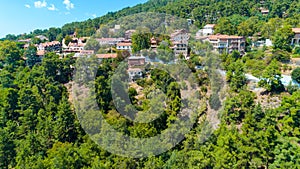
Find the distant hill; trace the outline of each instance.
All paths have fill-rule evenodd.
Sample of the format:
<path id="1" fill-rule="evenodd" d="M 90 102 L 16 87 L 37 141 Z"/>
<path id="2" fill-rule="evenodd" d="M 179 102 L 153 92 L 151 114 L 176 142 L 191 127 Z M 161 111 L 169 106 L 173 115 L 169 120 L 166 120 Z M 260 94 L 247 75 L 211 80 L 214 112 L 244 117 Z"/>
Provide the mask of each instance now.
<path id="1" fill-rule="evenodd" d="M 300 0 L 226 0 L 149 0 L 148 2 L 131 7 L 125 8 L 116 12 L 110 12 L 101 17 L 80 22 L 74 22 L 66 24 L 61 28 L 50 28 L 47 30 L 35 30 L 29 34 L 21 35 L 7 35 L 5 39 L 13 40 L 31 38 L 38 35 L 45 35 L 51 40 L 60 40 L 66 36 L 75 32 L 76 31 L 79 36 L 92 36 L 101 25 L 120 18 L 126 16 L 142 12 L 154 12 L 170 14 L 178 17 L 194 19 L 195 21 L 195 25 L 199 27 L 207 23 L 216 23 L 219 18 L 229 16 L 236 14 L 246 17 L 257 16 L 262 20 L 267 20 L 274 17 L 285 18 L 299 16 L 300 12 Z M 267 15 L 263 15 L 261 12 L 262 8 L 269 11 Z"/>

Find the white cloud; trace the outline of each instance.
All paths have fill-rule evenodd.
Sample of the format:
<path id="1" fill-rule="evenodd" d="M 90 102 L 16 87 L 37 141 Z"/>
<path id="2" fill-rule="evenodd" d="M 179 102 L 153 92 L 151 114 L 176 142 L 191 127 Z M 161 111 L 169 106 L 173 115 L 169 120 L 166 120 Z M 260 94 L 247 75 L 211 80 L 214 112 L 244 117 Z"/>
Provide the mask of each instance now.
<path id="1" fill-rule="evenodd" d="M 66 9 L 69 10 L 74 8 L 74 4 L 70 2 L 72 1 L 69 0 L 64 0 L 63 3 L 64 4 L 66 5 Z"/>
<path id="2" fill-rule="evenodd" d="M 36 8 L 42 8 L 47 6 L 47 2 L 45 0 L 42 2 L 43 1 L 38 1 L 34 2 L 35 9 Z"/>
<path id="3" fill-rule="evenodd" d="M 92 14 L 92 17 L 95 18 L 98 16 L 96 14 Z"/>
<path id="4" fill-rule="evenodd" d="M 26 9 L 27 8 L 31 8 L 32 7 L 28 4 L 25 4 Z"/>
<path id="5" fill-rule="evenodd" d="M 48 6 L 48 10 L 53 11 L 57 11 L 58 10 L 55 6 L 54 4 L 51 4 L 49 8 Z"/>

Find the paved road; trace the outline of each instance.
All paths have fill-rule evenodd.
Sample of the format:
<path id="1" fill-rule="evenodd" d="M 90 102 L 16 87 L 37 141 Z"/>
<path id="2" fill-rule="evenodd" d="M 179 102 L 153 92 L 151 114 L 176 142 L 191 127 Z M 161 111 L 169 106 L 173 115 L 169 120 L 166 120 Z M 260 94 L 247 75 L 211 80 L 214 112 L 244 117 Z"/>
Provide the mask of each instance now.
<path id="1" fill-rule="evenodd" d="M 286 75 L 282 75 L 281 81 L 284 86 L 288 86 L 291 81 L 293 85 L 298 85 L 296 86 L 300 87 L 300 84 L 292 80 L 291 76 Z M 260 79 L 250 74 L 245 74 L 246 78 L 251 81 L 255 82 L 259 82 Z M 220 70 L 218 71 L 222 74 L 221 75 L 225 76 L 226 74 L 226 72 L 222 70 Z"/>

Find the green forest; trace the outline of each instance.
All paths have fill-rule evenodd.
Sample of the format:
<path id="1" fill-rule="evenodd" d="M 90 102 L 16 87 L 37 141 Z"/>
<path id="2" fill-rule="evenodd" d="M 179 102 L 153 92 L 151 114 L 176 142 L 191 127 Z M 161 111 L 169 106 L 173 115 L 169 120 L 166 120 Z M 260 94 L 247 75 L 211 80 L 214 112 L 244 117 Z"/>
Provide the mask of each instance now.
<path id="1" fill-rule="evenodd" d="M 195 168 L 300 168 L 300 89 L 293 85 L 284 86 L 280 80 L 282 73 L 291 72 L 292 79 L 300 83 L 300 68 L 288 66 L 288 62 L 294 57 L 300 57 L 300 47 L 289 46 L 293 35 L 291 28 L 300 26 L 300 0 L 251 0 L 149 0 L 148 2 L 107 14 L 101 17 L 81 22 L 68 23 L 61 28 L 50 28 L 46 30 L 35 30 L 28 34 L 18 35 L 7 35 L 0 43 L 0 168 L 7 169 L 41 169 L 45 168 L 61 169 L 144 168 L 148 169 Z M 251 40 L 247 39 L 246 53 L 243 57 L 238 51 L 218 55 L 211 52 L 210 44 L 191 39 L 190 45 L 191 55 L 189 61 L 178 57 L 180 65 L 187 65 L 193 73 L 180 83 L 158 67 L 146 66 L 145 73 L 149 77 L 137 80 L 136 84 L 144 91 L 138 91 L 134 86 L 127 86 L 119 79 L 127 79 L 122 73 L 115 79 L 114 73 L 120 68 L 127 68 L 122 64 L 129 54 L 123 51 L 117 51 L 117 58 L 100 61 L 93 56 L 84 61 L 76 60 L 72 54 L 62 57 L 49 51 L 41 60 L 36 57 L 36 48 L 31 46 L 24 51 L 22 43 L 16 41 L 20 39 L 33 38 L 38 35 L 44 35 L 51 40 L 60 40 L 77 31 L 79 37 L 88 36 L 101 36 L 97 30 L 102 30 L 109 25 L 114 25 L 116 20 L 124 22 L 142 12 L 153 12 L 169 14 L 182 18 L 195 20 L 194 26 L 200 28 L 209 23 L 216 23 L 216 33 L 234 35 L 260 37 L 264 39 L 271 39 L 275 46 L 251 50 Z M 93 141 L 102 132 L 97 130 L 92 139 L 86 131 L 94 131 L 92 124 L 98 123 L 99 112 L 115 130 L 136 138 L 149 138 L 161 133 L 171 125 L 176 123 L 180 109 L 185 101 L 179 90 L 191 87 L 197 91 L 191 102 L 198 104 L 193 116 L 195 123 L 178 144 L 169 150 L 158 155 L 140 158 L 125 157 L 109 152 Z M 87 99 L 95 99 L 99 110 L 95 112 L 87 112 L 78 116 L 72 95 L 72 86 L 74 82 L 83 86 L 93 86 L 95 96 Z M 86 60 L 96 68 L 93 83 L 85 83 L 87 76 L 84 68 L 82 74 L 74 73 L 74 65 L 79 64 L 83 65 Z M 158 112 L 162 112 L 158 118 L 150 123 L 142 123 L 134 122 L 119 113 L 116 105 L 126 104 L 126 100 L 132 103 L 123 110 L 127 116 L 155 118 Z M 257 93 L 250 88 L 246 78 L 248 73 L 261 78 L 257 85 L 265 89 L 263 93 Z M 112 82 L 122 87 L 120 93 L 127 92 L 129 96 L 125 99 L 119 98 L 118 102 L 113 101 Z M 170 71 L 183 78 L 184 69 L 180 66 L 170 66 Z M 216 126 L 209 124 L 209 116 L 211 112 L 218 112 Z M 270 10 L 269 15 L 262 15 L 258 8 L 262 7 Z M 224 79 L 217 74 L 217 68 L 226 71 Z M 136 52 L 150 47 L 148 45 L 136 47 Z M 128 23 L 126 29 L 133 29 L 136 25 Z M 101 140 L 110 141 L 109 135 L 105 135 Z M 93 119 L 82 123 L 80 118 Z M 133 40 L 140 40 L 138 35 L 134 35 Z M 130 152 L 135 155 L 140 153 L 139 150 Z M 195 69 L 199 64 L 205 69 Z M 148 38 L 155 34 L 144 34 Z M 129 114 L 134 109 L 138 111 L 133 114 Z M 101 123 L 95 126 L 106 127 Z M 119 147 L 111 147 L 115 149 L 122 149 Z M 83 88 L 79 93 L 84 94 Z"/>
<path id="2" fill-rule="evenodd" d="M 282 18 L 287 19 L 287 22 L 293 26 L 297 26 L 300 15 L 300 5 L 299 0 L 267 0 L 263 1 L 257 0 L 231 0 L 233 1 L 225 0 L 214 0 L 210 1 L 206 0 L 150 0 L 144 4 L 140 4 L 130 8 L 128 7 L 116 12 L 110 12 L 103 16 L 94 19 L 90 19 L 86 21 L 69 23 L 60 28 L 53 27 L 45 30 L 37 29 L 28 34 L 18 35 L 8 35 L 3 39 L 10 40 L 33 38 L 38 35 L 45 35 L 50 41 L 57 40 L 61 41 L 66 36 L 72 34 L 76 31 L 79 37 L 94 35 L 101 26 L 125 16 L 127 16 L 143 12 L 150 12 L 163 13 L 182 18 L 195 20 L 195 25 L 200 27 L 210 23 L 220 23 L 219 25 L 225 26 L 221 32 L 225 33 L 226 32 L 233 34 L 252 35 L 258 30 L 262 31 L 261 27 L 265 25 L 271 18 Z M 259 8 L 269 9 L 270 13 L 266 16 L 261 14 Z M 239 24 L 241 30 L 237 31 Z M 265 36 L 269 36 L 268 32 Z M 271 29 L 270 32 L 274 32 Z"/>

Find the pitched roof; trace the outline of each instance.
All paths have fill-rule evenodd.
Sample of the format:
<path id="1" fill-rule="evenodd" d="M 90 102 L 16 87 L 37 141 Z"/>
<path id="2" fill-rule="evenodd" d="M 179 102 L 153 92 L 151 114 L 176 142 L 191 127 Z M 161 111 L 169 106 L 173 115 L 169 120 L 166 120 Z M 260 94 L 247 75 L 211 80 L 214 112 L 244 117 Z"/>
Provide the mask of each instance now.
<path id="1" fill-rule="evenodd" d="M 240 39 L 244 38 L 241 36 L 229 35 L 224 35 L 219 34 L 215 35 L 211 35 L 208 37 L 210 40 L 225 39 Z"/>
<path id="2" fill-rule="evenodd" d="M 110 54 L 112 53 L 108 54 L 96 54 L 96 57 L 102 59 L 115 58 L 117 57 L 117 54 L 116 53 Z"/>
<path id="3" fill-rule="evenodd" d="M 203 27 L 213 27 L 211 28 L 215 27 L 216 24 L 208 24 Z"/>
<path id="4" fill-rule="evenodd" d="M 171 35 L 171 37 L 174 37 L 181 34 L 185 34 L 188 33 L 187 30 L 183 29 L 178 29 L 180 30 L 175 30 Z"/>
<path id="5" fill-rule="evenodd" d="M 132 72 L 141 71 L 144 69 L 138 68 L 128 68 L 128 72 Z"/>
<path id="6" fill-rule="evenodd" d="M 133 44 L 131 43 L 118 43 L 117 46 L 131 46 Z"/>
<path id="7" fill-rule="evenodd" d="M 141 59 L 145 59 L 145 57 L 141 56 L 131 56 L 127 58 L 130 60 Z"/>
<path id="8" fill-rule="evenodd" d="M 300 28 L 292 28 L 292 31 L 295 33 L 300 33 Z"/>

